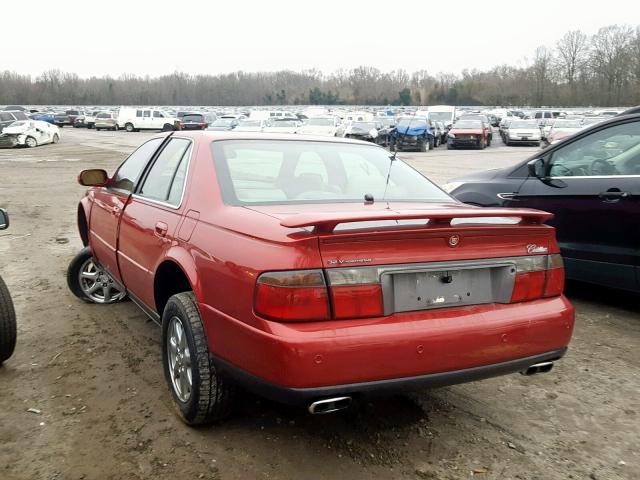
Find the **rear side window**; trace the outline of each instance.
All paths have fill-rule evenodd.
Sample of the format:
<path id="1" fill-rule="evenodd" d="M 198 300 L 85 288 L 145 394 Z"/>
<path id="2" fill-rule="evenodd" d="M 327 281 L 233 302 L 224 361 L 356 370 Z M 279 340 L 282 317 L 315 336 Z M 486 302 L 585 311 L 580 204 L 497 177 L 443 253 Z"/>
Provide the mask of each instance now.
<path id="1" fill-rule="evenodd" d="M 164 138 L 157 138 L 148 141 L 142 145 L 130 155 L 120 167 L 116 173 L 110 185 L 110 188 L 121 190 L 128 192 L 132 192 L 150 158 L 158 148 L 162 142 Z"/>
<path id="2" fill-rule="evenodd" d="M 151 112 L 147 110 L 146 109 L 143 113 L 144 118 L 150 117 L 151 116 Z"/>
<path id="3" fill-rule="evenodd" d="M 167 201 L 169 197 L 172 184 L 177 177 L 179 168 L 184 161 L 185 164 L 188 157 L 188 152 L 191 146 L 191 141 L 180 138 L 173 138 L 169 142 L 158 156 L 148 173 L 139 192 L 139 195 L 151 199 L 161 201 Z M 178 181 L 184 183 L 184 172 L 183 170 Z M 178 196 L 175 192 L 173 198 L 181 196 L 181 187 Z"/>
<path id="4" fill-rule="evenodd" d="M 137 110 L 136 113 L 136 117 L 142 117 L 143 115 L 143 114 L 142 110 Z"/>
<path id="5" fill-rule="evenodd" d="M 28 120 L 28 118 L 24 113 L 20 112 L 16 112 L 13 114 L 17 120 Z"/>
<path id="6" fill-rule="evenodd" d="M 14 120 L 13 116 L 7 113 L 0 113 L 0 121 L 12 121 Z"/>
<path id="7" fill-rule="evenodd" d="M 153 113 L 153 117 L 156 118 L 164 118 L 164 115 L 163 115 L 159 112 L 158 111 L 154 111 Z"/>

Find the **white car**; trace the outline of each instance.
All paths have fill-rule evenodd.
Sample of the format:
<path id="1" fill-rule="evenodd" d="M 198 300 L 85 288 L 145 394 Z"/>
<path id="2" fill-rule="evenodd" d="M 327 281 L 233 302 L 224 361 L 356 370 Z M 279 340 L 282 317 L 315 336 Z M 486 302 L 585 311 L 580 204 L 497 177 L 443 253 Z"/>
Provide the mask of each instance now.
<path id="1" fill-rule="evenodd" d="M 300 126 L 300 122 L 296 120 L 288 119 L 278 119 L 270 118 L 267 123 L 263 129 L 263 132 L 277 133 L 281 133 L 296 134 Z"/>
<path id="2" fill-rule="evenodd" d="M 509 128 L 505 135 L 504 139 L 507 146 L 515 144 L 528 144 L 538 146 L 540 146 L 541 140 L 542 139 L 541 130 L 536 120 L 514 120 L 509 124 Z"/>
<path id="3" fill-rule="evenodd" d="M 338 120 L 334 117 L 315 117 L 306 119 L 297 131 L 301 134 L 306 134 L 326 136 L 336 136 L 338 125 Z"/>
<path id="4" fill-rule="evenodd" d="M 261 119 L 244 119 L 239 121 L 238 125 L 234 129 L 234 131 L 245 132 L 262 132 L 268 121 Z"/>
<path id="5" fill-rule="evenodd" d="M 57 143 L 60 139 L 60 131 L 58 127 L 43 121 L 29 120 L 17 121 L 4 128 L 3 132 L 0 135 L 0 148 L 9 148 L 19 146 L 34 147 L 50 143 Z"/>

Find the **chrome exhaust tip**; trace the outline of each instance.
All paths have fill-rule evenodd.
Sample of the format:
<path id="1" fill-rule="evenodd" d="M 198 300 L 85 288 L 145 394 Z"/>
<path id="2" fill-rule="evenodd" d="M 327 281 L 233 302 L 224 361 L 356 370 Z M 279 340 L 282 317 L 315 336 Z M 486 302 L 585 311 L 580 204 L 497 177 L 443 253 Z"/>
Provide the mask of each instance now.
<path id="1" fill-rule="evenodd" d="M 326 414 L 331 413 L 348 408 L 351 404 L 353 398 L 344 396 L 346 397 L 337 397 L 324 399 L 314 402 L 309 405 L 308 410 L 310 414 Z"/>
<path id="2" fill-rule="evenodd" d="M 522 375 L 529 376 L 542 373 L 546 373 L 550 371 L 553 367 L 553 361 L 546 361 L 548 362 L 543 362 L 532 365 L 525 370 L 520 372 Z"/>

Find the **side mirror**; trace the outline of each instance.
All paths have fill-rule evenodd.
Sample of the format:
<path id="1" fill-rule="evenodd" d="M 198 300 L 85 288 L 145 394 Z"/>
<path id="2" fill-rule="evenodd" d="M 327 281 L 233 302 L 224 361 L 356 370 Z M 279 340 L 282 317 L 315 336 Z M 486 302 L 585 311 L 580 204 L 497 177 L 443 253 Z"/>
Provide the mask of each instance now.
<path id="1" fill-rule="evenodd" d="M 9 227 L 9 217 L 5 209 L 0 208 L 0 230 L 3 230 Z"/>
<path id="2" fill-rule="evenodd" d="M 109 179 L 108 175 L 106 171 L 102 169 L 88 169 L 81 172 L 78 177 L 78 184 L 85 186 L 102 186 L 106 185 Z"/>
<path id="3" fill-rule="evenodd" d="M 546 166 L 545 161 L 541 158 L 537 158 L 532 160 L 527 163 L 529 176 L 540 179 L 547 178 L 546 171 Z"/>

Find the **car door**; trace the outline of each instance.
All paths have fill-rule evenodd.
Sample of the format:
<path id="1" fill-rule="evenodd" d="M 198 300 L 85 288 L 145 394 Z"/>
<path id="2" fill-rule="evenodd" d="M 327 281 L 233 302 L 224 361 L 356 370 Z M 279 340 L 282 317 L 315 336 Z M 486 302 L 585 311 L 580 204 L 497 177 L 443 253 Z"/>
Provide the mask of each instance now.
<path id="1" fill-rule="evenodd" d="M 633 290 L 640 288 L 640 177 L 640 120 L 633 119 L 606 126 L 574 141 L 551 151 L 546 161 L 549 180 L 528 179 L 523 185 L 511 206 L 539 208 L 554 213 L 555 217 L 550 223 L 557 227 L 557 236 L 565 262 L 568 277 Z"/>
<path id="2" fill-rule="evenodd" d="M 89 227 L 89 242 L 93 255 L 106 270 L 116 279 L 121 281 L 121 277 L 117 259 L 117 235 L 122 212 L 129 197 L 140 178 L 145 167 L 155 152 L 163 142 L 164 138 L 156 138 L 148 141 L 135 150 L 120 166 L 106 187 L 99 188 L 95 190 L 93 206 L 91 210 Z"/>
<path id="3" fill-rule="evenodd" d="M 192 140 L 184 138 L 171 137 L 156 157 L 128 202 L 121 220 L 118 245 L 118 257 L 123 283 L 131 294 L 150 308 L 155 310 L 154 287 L 154 277 L 156 269 L 174 239 L 176 228 L 181 218 L 183 189 L 185 184 L 186 174 L 192 151 Z"/>
<path id="4" fill-rule="evenodd" d="M 150 110 L 143 110 L 142 112 L 143 116 L 141 120 L 141 126 L 138 128 L 147 129 L 152 129 L 153 127 L 152 111 Z"/>
<path id="5" fill-rule="evenodd" d="M 152 127 L 155 129 L 162 129 L 164 125 L 165 121 L 164 115 L 160 111 L 156 110 L 155 109 L 152 113 Z"/>

